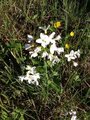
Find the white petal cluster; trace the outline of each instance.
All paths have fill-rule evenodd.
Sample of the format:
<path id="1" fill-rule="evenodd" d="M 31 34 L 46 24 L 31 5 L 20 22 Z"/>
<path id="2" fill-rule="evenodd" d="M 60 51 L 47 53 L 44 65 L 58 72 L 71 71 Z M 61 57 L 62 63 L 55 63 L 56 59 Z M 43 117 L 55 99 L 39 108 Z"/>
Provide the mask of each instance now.
<path id="1" fill-rule="evenodd" d="M 49 55 L 46 51 L 42 53 L 42 58 L 45 58 Z"/>
<path id="2" fill-rule="evenodd" d="M 45 48 L 47 47 L 47 45 L 51 44 L 49 43 L 55 44 L 56 41 L 61 39 L 61 36 L 59 35 L 55 38 L 54 39 L 55 33 L 54 31 L 53 33 L 49 35 L 49 36 L 43 33 L 40 33 L 40 38 L 36 40 L 36 43 L 42 44 L 40 45 Z"/>
<path id="3" fill-rule="evenodd" d="M 24 80 L 28 81 L 29 84 L 34 84 L 38 86 L 39 84 L 38 79 L 40 79 L 40 74 L 36 72 L 35 68 L 36 70 L 36 67 L 27 66 L 26 69 L 27 70 L 26 75 L 19 76 L 19 79 L 22 83 Z"/>
<path id="4" fill-rule="evenodd" d="M 55 36 L 55 34 L 57 33 L 53 32 L 49 35 L 47 35 L 45 34 L 49 28 L 51 26 L 46 27 L 48 28 L 44 27 L 38 27 L 43 30 L 44 30 L 45 33 L 40 33 L 40 38 L 36 40 L 36 43 L 38 43 L 39 47 L 33 48 L 31 47 L 31 43 L 30 45 L 28 44 L 25 45 L 25 49 L 27 50 L 30 49 L 29 53 L 31 58 L 35 58 L 39 56 L 40 54 L 40 57 L 51 61 L 52 63 L 53 64 L 58 63 L 60 61 L 60 57 L 61 53 L 64 53 L 64 48 L 59 46 L 60 43 L 59 43 L 61 39 L 61 35 L 59 35 Z M 77 67 L 78 65 L 77 61 L 76 63 L 77 58 L 81 57 L 80 56 L 80 50 L 74 51 L 75 50 L 71 50 L 69 54 L 65 54 L 65 58 L 66 57 L 68 62 L 72 61 L 73 65 L 73 66 Z M 30 35 L 26 36 L 28 37 L 29 44 L 33 39 L 34 38 Z"/>
<path id="5" fill-rule="evenodd" d="M 59 55 L 64 52 L 64 48 L 62 47 L 57 47 L 57 40 L 58 42 L 61 38 L 61 36 L 59 35 L 55 37 L 55 32 L 53 32 L 49 35 L 47 35 L 43 33 L 40 33 L 40 38 L 36 40 L 36 44 L 37 42 L 40 46 L 33 49 L 31 46 L 31 44 L 25 44 L 25 50 L 28 50 L 30 47 L 29 55 L 30 53 L 31 58 L 35 58 L 39 56 L 40 55 L 42 56 L 40 57 L 45 59 L 46 58 L 52 62 L 52 64 L 58 63 L 60 60 L 58 55 Z M 30 35 L 26 36 L 28 37 L 28 41 L 32 41 L 33 39 L 34 38 Z M 44 32 L 48 30 L 50 26 L 46 27 L 48 28 L 43 28 L 41 27 L 39 28 L 44 30 Z M 57 57 L 56 55 L 57 53 Z"/>
<path id="6" fill-rule="evenodd" d="M 68 54 L 65 54 L 65 58 L 66 57 L 68 62 L 73 61 L 73 64 L 75 67 L 78 66 L 78 63 L 74 61 L 76 59 L 80 57 L 80 50 L 74 51 L 75 50 L 70 50 L 72 51 Z"/>
<path id="7" fill-rule="evenodd" d="M 52 44 L 50 47 L 50 53 L 53 54 L 55 53 L 53 52 L 57 52 L 58 56 L 59 55 L 64 52 L 64 48 L 62 47 L 57 47 L 56 44 Z"/>
<path id="8" fill-rule="evenodd" d="M 33 58 L 37 57 L 39 52 L 41 51 L 41 47 L 35 47 L 37 48 L 33 50 L 35 51 L 31 51 L 28 53 L 32 56 L 30 57 Z"/>
<path id="9" fill-rule="evenodd" d="M 42 44 L 40 45 L 45 48 L 48 44 L 49 46 L 50 40 L 50 38 L 46 35 L 43 33 L 41 33 L 40 36 L 40 38 L 36 40 L 36 43 Z"/>
<path id="10" fill-rule="evenodd" d="M 44 47 L 44 51 L 42 51 L 41 56 L 42 58 L 46 58 L 50 60 L 52 63 L 53 64 L 58 63 L 60 60 L 58 56 L 54 55 L 56 53 L 58 55 L 59 55 L 64 52 L 64 48 L 62 47 L 57 47 L 56 43 L 57 45 L 57 40 L 58 42 L 61 38 L 61 36 L 59 35 L 55 37 L 53 36 L 55 36 L 55 32 L 52 32 L 49 36 L 43 33 L 40 34 L 40 38 L 36 40 L 37 41 L 35 42 L 40 44 L 43 49 Z"/>
<path id="11" fill-rule="evenodd" d="M 50 53 L 44 52 L 43 51 L 42 58 L 44 58 L 48 57 L 46 58 L 52 62 L 52 65 L 57 64 L 55 63 L 59 63 L 60 59 L 58 58 L 59 57 Z"/>
<path id="12" fill-rule="evenodd" d="M 76 120 L 77 119 L 76 112 L 76 111 L 71 110 L 71 112 L 69 112 L 71 116 L 71 120 Z"/>
<path id="13" fill-rule="evenodd" d="M 55 63 L 59 63 L 60 60 L 56 55 L 50 54 L 49 53 L 48 58 L 52 63 L 53 66 Z"/>

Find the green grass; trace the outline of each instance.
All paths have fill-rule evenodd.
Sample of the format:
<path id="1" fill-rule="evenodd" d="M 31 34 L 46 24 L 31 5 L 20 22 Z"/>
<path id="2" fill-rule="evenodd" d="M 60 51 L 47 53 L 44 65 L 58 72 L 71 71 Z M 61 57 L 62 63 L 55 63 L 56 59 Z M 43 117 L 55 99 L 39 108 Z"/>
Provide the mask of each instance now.
<path id="1" fill-rule="evenodd" d="M 87 7 L 89 0 L 84 1 L 82 5 L 76 0 L 44 0 L 0 0 L 0 120 L 70 120 L 72 116 L 68 113 L 72 110 L 77 111 L 77 120 L 90 120 L 90 59 L 90 19 L 89 21 L 90 15 L 89 11 Z M 40 26 L 47 26 L 50 24 L 51 26 L 49 32 L 50 35 L 54 30 L 58 36 L 60 33 L 62 38 L 61 46 L 65 47 L 66 43 L 70 44 L 70 50 L 65 49 L 65 53 L 67 53 L 71 50 L 76 50 L 80 49 L 81 55 L 80 59 L 78 60 L 79 66 L 73 67 L 71 63 L 68 63 L 65 59 L 62 54 L 60 63 L 54 66 L 53 67 L 49 61 L 42 60 L 41 58 L 36 59 L 32 59 L 28 53 L 28 51 L 25 51 L 24 48 L 25 43 L 27 43 L 27 34 L 34 36 L 34 41 L 33 45 L 35 46 L 35 40 L 38 39 L 42 30 L 39 29 Z M 40 74 L 39 86 L 29 84 L 25 81 L 20 83 L 18 76 L 23 75 L 26 73 L 25 69 L 26 65 L 30 65 L 35 66 L 37 70 Z M 61 27 L 57 29 L 53 28 L 53 23 L 58 21 L 62 22 L 61 23 Z M 74 30 L 75 36 L 70 38 L 70 32 Z"/>

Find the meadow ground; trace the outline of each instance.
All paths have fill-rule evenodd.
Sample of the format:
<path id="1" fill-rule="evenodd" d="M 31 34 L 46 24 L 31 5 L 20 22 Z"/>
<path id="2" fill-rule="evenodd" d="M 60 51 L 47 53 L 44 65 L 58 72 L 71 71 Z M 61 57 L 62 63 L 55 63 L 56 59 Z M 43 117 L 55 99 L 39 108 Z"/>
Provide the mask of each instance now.
<path id="1" fill-rule="evenodd" d="M 0 0 L 0 120 L 90 120 L 90 19 L 89 0 L 53 0 Z"/>

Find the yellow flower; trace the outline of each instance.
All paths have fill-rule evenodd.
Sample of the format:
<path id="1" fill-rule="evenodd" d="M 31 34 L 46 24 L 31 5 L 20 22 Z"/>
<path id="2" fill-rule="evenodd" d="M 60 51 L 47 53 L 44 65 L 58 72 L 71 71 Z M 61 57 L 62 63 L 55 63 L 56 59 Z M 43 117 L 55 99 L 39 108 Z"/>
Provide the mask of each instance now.
<path id="1" fill-rule="evenodd" d="M 57 28 L 59 28 L 61 26 L 61 22 L 59 21 L 58 21 L 54 23 L 54 27 Z"/>
<path id="2" fill-rule="evenodd" d="M 74 32 L 72 32 L 74 31 L 70 32 L 70 36 L 73 37 L 74 36 Z"/>
<path id="3" fill-rule="evenodd" d="M 65 48 L 68 49 L 70 48 L 70 45 L 69 44 L 65 44 Z"/>

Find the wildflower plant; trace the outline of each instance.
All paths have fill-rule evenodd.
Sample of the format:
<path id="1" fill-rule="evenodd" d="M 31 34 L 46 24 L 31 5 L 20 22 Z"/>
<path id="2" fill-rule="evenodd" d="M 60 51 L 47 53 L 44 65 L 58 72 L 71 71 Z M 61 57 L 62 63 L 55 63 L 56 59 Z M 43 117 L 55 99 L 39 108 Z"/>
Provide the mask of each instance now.
<path id="1" fill-rule="evenodd" d="M 60 57 L 63 52 L 64 52 L 64 48 L 60 46 L 61 36 L 59 35 L 58 34 L 55 38 L 55 32 L 53 32 L 49 35 L 47 35 L 43 33 L 40 33 L 40 38 L 35 41 L 38 46 L 35 48 L 34 49 L 32 52 L 30 49 L 29 53 L 31 57 L 31 58 L 40 57 L 40 58 L 44 58 L 44 60 L 49 60 L 51 63 L 52 64 L 58 63 L 60 61 Z"/>
<path id="2" fill-rule="evenodd" d="M 26 69 L 27 70 L 26 75 L 19 76 L 19 79 L 22 83 L 25 79 L 29 84 L 34 84 L 38 86 L 39 84 L 38 79 L 40 79 L 40 77 L 39 73 L 36 72 L 35 67 L 27 66 Z"/>
<path id="3" fill-rule="evenodd" d="M 37 65 L 36 67 L 40 66 L 43 68 L 41 69 L 46 69 L 43 71 L 46 71 L 46 75 L 45 75 L 48 80 L 46 81 L 50 80 L 48 73 L 49 72 L 48 69 L 49 67 L 49 70 L 55 68 L 54 70 L 57 74 L 59 72 L 55 70 L 58 68 L 53 67 L 57 65 L 59 66 L 59 67 L 63 65 L 63 64 L 62 60 L 63 62 L 64 60 L 64 64 L 67 59 L 67 62 L 72 62 L 74 67 L 77 67 L 78 66 L 78 62 L 75 61 L 79 59 L 77 58 L 80 58 L 80 50 L 74 51 L 75 50 L 71 50 L 68 48 L 70 48 L 69 44 L 65 44 L 63 47 L 61 33 L 58 35 L 54 32 L 49 33 L 49 35 L 47 34 L 50 27 L 50 25 L 47 27 L 40 27 L 38 28 L 43 30 L 43 32 L 39 34 L 41 35 L 36 40 L 33 38 L 37 38 L 31 35 L 27 35 L 28 43 L 29 44 L 25 44 L 25 50 L 29 52 L 29 57 L 32 62 L 34 66 Z M 35 71 L 35 74 L 32 74 L 31 75 L 30 71 L 31 70 L 27 71 L 25 76 L 19 76 L 19 79 L 22 81 L 27 80 L 29 84 L 32 83 L 36 83 L 34 84 L 39 85 L 38 79 L 40 79 L 40 74 L 44 74 L 42 73 L 36 73 Z M 32 67 L 32 69 L 35 68 L 35 67 Z M 70 51 L 65 50 L 67 49 Z M 70 52 L 70 53 L 67 52 L 71 51 Z M 54 79 L 52 78 L 51 78 L 52 80 Z M 39 71 L 41 72 L 40 69 Z M 65 49 L 64 47 L 65 45 Z M 30 74 L 28 74 L 29 72 Z"/>
<path id="4" fill-rule="evenodd" d="M 70 119 L 73 120 L 82 119 L 90 120 L 89 104 L 90 105 L 89 93 L 90 84 L 89 86 L 90 74 L 90 64 L 89 58 L 90 54 L 89 38 L 89 13 L 87 16 L 86 12 L 87 0 L 82 1 L 72 0 L 74 1 L 66 0 L 52 0 L 48 1 L 44 0 L 24 0 L 15 0 L 17 1 L 12 0 L 6 1 L 7 0 L 2 0 L 0 6 L 1 13 L 0 14 L 1 18 L 0 23 L 0 111 L 0 120 L 10 120 L 14 119 L 31 120 L 44 120 L 52 119 L 56 120 L 59 119 L 66 120 Z M 80 6 L 82 6 L 86 7 L 82 10 Z M 85 5 L 82 5 L 83 2 Z M 45 26 L 43 25 L 48 24 Z"/>
<path id="5" fill-rule="evenodd" d="M 40 58 L 44 58 L 44 60 L 49 60 L 53 65 L 60 62 L 61 58 L 59 58 L 63 56 L 61 55 L 64 54 L 65 58 L 62 59 L 68 58 L 67 59 L 67 61 L 70 62 L 72 60 L 74 60 L 80 57 L 80 50 L 75 51 L 75 53 L 72 49 L 70 52 L 70 54 L 66 54 L 66 53 L 63 46 L 62 45 L 62 41 L 61 34 L 56 36 L 56 34 L 57 33 L 53 32 L 50 34 L 49 35 L 45 34 L 46 32 L 44 31 L 47 31 L 50 26 L 46 27 L 40 27 L 40 30 L 41 28 L 44 32 L 45 33 L 40 33 L 40 38 L 39 38 L 34 41 L 36 45 L 37 46 L 32 49 L 32 44 L 27 45 L 27 47 L 25 44 L 25 48 L 26 50 L 29 49 L 29 53 L 31 58 L 37 58 L 35 57 L 42 59 Z M 69 44 L 65 44 L 65 48 L 69 49 L 70 47 L 70 45 Z M 76 62 L 73 61 L 73 65 L 76 66 L 79 64 L 76 65 Z M 27 35 L 30 36 L 32 39 L 31 35 Z"/>

